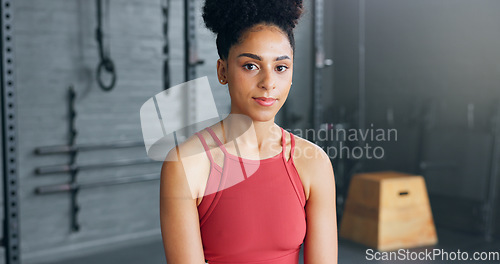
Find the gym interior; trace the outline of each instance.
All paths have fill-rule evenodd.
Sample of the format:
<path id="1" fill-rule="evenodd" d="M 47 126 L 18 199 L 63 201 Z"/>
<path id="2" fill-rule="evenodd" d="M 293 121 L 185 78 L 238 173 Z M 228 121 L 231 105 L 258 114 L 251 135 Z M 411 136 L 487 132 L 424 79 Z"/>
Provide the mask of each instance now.
<path id="1" fill-rule="evenodd" d="M 304 0 L 305 12 L 295 31 L 296 48 L 293 82 L 287 101 L 276 117 L 276 123 L 294 134 L 317 144 L 329 155 L 335 174 L 339 263 L 397 263 L 412 260 L 422 263 L 500 263 L 500 1 L 482 0 L 405 0 Z M 144 264 L 166 263 L 160 228 L 159 205 L 160 160 L 150 155 L 151 145 L 145 140 L 144 109 L 160 93 L 169 93 L 178 102 L 167 106 L 163 133 L 213 117 L 222 117 L 230 112 L 230 99 L 227 88 L 218 82 L 216 69 L 217 53 L 214 34 L 204 28 L 201 13 L 204 0 L 1 0 L 1 29 L 2 197 L 2 246 L 0 250 L 0 263 L 47 264 Z M 209 84 L 203 92 L 182 84 L 199 79 Z"/>

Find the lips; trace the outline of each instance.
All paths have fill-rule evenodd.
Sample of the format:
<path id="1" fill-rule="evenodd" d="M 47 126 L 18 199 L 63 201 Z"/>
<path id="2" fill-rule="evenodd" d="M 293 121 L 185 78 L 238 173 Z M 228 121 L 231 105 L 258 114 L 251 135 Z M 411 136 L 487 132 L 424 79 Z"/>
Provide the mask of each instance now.
<path id="1" fill-rule="evenodd" d="M 277 99 L 270 97 L 253 97 L 253 98 L 256 102 L 262 106 L 270 106 L 274 104 L 274 103 Z"/>

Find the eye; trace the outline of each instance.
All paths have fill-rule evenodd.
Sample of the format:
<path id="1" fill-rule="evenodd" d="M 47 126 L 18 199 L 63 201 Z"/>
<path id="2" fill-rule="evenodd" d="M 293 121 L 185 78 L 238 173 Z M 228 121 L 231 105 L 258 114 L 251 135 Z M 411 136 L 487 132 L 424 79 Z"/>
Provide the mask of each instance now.
<path id="1" fill-rule="evenodd" d="M 257 69 L 257 66 L 254 64 L 248 63 L 250 64 L 245 64 L 243 67 L 248 70 L 253 70 Z"/>
<path id="2" fill-rule="evenodd" d="M 277 66 L 278 73 L 279 72 L 283 72 L 287 70 L 289 68 L 287 66 L 281 65 L 279 66 Z"/>

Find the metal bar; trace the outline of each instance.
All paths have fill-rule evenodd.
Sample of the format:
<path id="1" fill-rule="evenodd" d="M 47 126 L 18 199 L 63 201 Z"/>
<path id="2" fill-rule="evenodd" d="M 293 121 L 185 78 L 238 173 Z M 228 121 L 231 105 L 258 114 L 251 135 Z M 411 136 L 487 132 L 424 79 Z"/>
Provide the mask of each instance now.
<path id="1" fill-rule="evenodd" d="M 0 28 L 1 40 L 0 53 L 1 61 L 0 65 L 1 109 L 2 143 L 2 150 L 3 206 L 4 213 L 3 224 L 3 232 L 2 245 L 5 249 L 5 264 L 16 264 L 21 263 L 20 253 L 19 214 L 17 154 L 17 142 L 16 101 L 15 94 L 16 94 L 14 73 L 15 67 L 14 67 L 13 22 L 13 8 L 11 0 L 1 0 L 0 11 Z"/>
<path id="2" fill-rule="evenodd" d="M 65 183 L 67 184 L 62 184 L 52 185 L 42 186 L 36 187 L 34 193 L 37 194 L 44 194 L 55 193 L 66 192 L 70 191 L 74 189 L 74 186 L 70 183 Z"/>
<path id="3" fill-rule="evenodd" d="M 186 82 L 190 81 L 196 78 L 196 66 L 205 63 L 198 56 L 196 36 L 196 22 L 195 18 L 197 14 L 195 8 L 196 0 L 184 0 L 184 29 L 185 53 L 185 65 L 184 63 L 185 79 Z M 187 138 L 195 131 L 190 131 L 193 129 L 190 125 L 196 118 L 197 107 L 196 98 L 197 91 L 195 86 L 190 84 L 185 88 L 184 99 L 185 110 L 184 117 L 185 127 L 187 128 L 183 137 Z"/>
<path id="4" fill-rule="evenodd" d="M 100 47 L 99 48 L 99 54 L 101 59 L 107 57 L 104 53 L 104 51 L 102 47 L 103 36 L 102 29 L 102 1 L 100 0 L 96 0 L 96 8 L 97 24 L 96 33 L 95 31 L 97 41 L 98 41 Z"/>
<path id="5" fill-rule="evenodd" d="M 195 33 L 194 10 L 194 0 L 184 0 L 184 25 L 185 29 L 184 33 L 185 49 L 185 82 L 193 80 L 196 76 L 196 42 Z M 185 90 L 184 97 L 185 102 L 184 117 L 184 125 L 186 128 L 190 124 L 190 120 L 196 120 L 194 115 L 196 111 L 195 107 L 196 103 L 195 88 L 188 84 Z M 186 130 L 184 135 L 186 139 L 190 132 Z"/>
<path id="6" fill-rule="evenodd" d="M 185 69 L 184 67 L 185 75 L 185 82 L 190 81 L 196 77 L 196 66 L 198 63 L 196 37 L 195 9 L 195 0 L 184 0 L 184 29 L 185 53 Z"/>
<path id="7" fill-rule="evenodd" d="M 50 166 L 39 167 L 34 170 L 37 175 L 41 175 L 57 173 L 67 173 L 73 171 L 89 170 L 94 169 L 99 169 L 111 167 L 127 166 L 131 165 L 146 164 L 158 163 L 159 161 L 152 160 L 149 158 L 143 158 L 145 159 L 125 160 L 121 160 L 104 163 L 96 164 L 79 165 L 71 164 L 56 165 Z"/>
<path id="8" fill-rule="evenodd" d="M 63 154 L 74 152 L 87 151 L 97 150 L 112 149 L 124 148 L 141 147 L 145 146 L 143 141 L 120 141 L 118 142 L 114 142 L 94 143 L 84 144 L 64 145 L 60 145 L 39 147 L 35 148 L 34 153 L 38 155 Z"/>
<path id="9" fill-rule="evenodd" d="M 325 54 L 323 42 L 324 36 L 323 38 L 324 32 L 323 28 L 324 24 L 323 19 L 324 0 L 314 0 L 314 36 L 315 58 L 314 76 L 313 85 L 312 98 L 313 96 L 312 105 L 312 118 L 313 122 L 312 127 L 315 130 L 319 130 L 322 118 L 322 80 L 323 74 L 322 70 L 325 65 Z"/>
<path id="10" fill-rule="evenodd" d="M 124 184 L 144 182 L 148 181 L 159 180 L 161 176 L 157 173 L 148 174 L 139 176 L 122 177 L 115 179 L 109 179 L 87 183 L 71 184 L 73 183 L 58 184 L 54 185 L 40 186 L 35 188 L 34 192 L 41 195 L 46 194 L 51 194 L 71 191 L 72 190 L 79 190 L 91 188 Z"/>
<path id="11" fill-rule="evenodd" d="M 497 187 L 497 180 L 500 175 L 500 111 L 500 101 L 497 105 L 497 109 L 495 117 L 493 120 L 492 130 L 493 138 L 493 148 L 491 157 L 491 161 L 489 183 L 488 185 L 489 187 L 487 198 L 485 205 L 485 228 L 484 237 L 486 241 L 493 241 L 494 225 L 494 221 L 495 211 L 498 207 L 496 205 Z"/>
<path id="12" fill-rule="evenodd" d="M 359 66 L 358 73 L 359 77 L 358 88 L 358 128 L 361 132 L 365 130 L 366 118 L 366 98 L 365 75 L 365 0 L 359 0 L 359 6 L 358 13 L 359 17 L 358 34 L 358 44 Z M 364 163 L 361 159 L 359 162 L 360 169 L 363 170 L 364 168 Z M 363 146 L 364 142 L 358 141 L 359 145 Z"/>
<path id="13" fill-rule="evenodd" d="M 168 32 L 169 27 L 170 5 L 170 0 L 162 0 L 162 6 L 163 28 L 163 35 L 164 39 L 163 54 L 164 55 L 163 62 L 163 89 L 167 91 L 170 87 L 170 71 L 169 64 L 170 56 Z"/>
<path id="14" fill-rule="evenodd" d="M 77 115 L 75 107 L 75 102 L 77 94 L 72 85 L 68 90 L 68 108 L 69 120 L 68 125 L 69 141 L 68 143 L 70 146 L 75 144 L 77 133 L 75 124 L 75 120 Z M 71 222 L 71 231 L 79 231 L 80 227 L 77 216 L 79 210 L 79 206 L 77 200 L 77 195 L 78 189 L 75 189 L 70 192 L 70 200 Z M 78 170 L 70 170 L 70 184 L 76 184 L 77 180 Z M 70 152 L 70 167 L 74 167 L 76 162 L 76 158 L 77 152 Z"/>

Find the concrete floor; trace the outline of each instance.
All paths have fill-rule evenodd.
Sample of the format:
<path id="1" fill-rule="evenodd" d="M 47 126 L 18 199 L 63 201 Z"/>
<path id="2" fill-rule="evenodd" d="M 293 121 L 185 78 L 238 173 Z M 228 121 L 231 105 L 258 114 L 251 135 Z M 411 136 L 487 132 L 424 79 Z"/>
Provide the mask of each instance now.
<path id="1" fill-rule="evenodd" d="M 54 262 L 43 262 L 43 264 L 116 264 L 166 264 L 161 240 L 145 242 L 140 244 L 129 245 L 84 256 L 72 259 L 67 259 Z M 469 252 L 469 257 L 472 257 L 473 252 L 496 252 L 500 254 L 500 239 L 490 243 L 484 242 L 481 237 L 477 236 L 469 235 L 444 229 L 438 229 L 439 244 L 435 246 L 419 248 L 410 250 L 410 252 L 422 252 L 426 250 L 439 249 L 449 253 L 458 251 L 457 250 Z M 400 259 L 392 261 L 385 260 L 367 260 L 366 247 L 343 239 L 339 239 L 339 263 L 405 263 L 408 262 Z M 414 263 L 500 263 L 500 260 L 492 261 L 444 261 L 439 258 L 434 260 L 420 261 L 412 261 Z"/>

